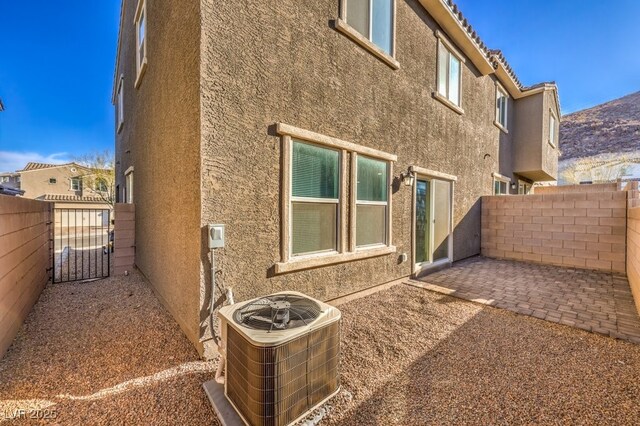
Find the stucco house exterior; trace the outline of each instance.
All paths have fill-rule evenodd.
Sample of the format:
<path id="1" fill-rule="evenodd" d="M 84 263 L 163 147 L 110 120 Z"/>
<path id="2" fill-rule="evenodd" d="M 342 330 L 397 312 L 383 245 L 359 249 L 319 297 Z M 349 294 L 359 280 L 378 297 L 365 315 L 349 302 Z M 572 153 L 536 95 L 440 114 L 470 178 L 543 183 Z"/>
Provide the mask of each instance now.
<path id="1" fill-rule="evenodd" d="M 54 208 L 65 208 L 112 209 L 106 201 L 106 191 L 95 185 L 101 185 L 96 179 L 88 179 L 93 173 L 91 169 L 77 163 L 53 164 L 30 162 L 22 169 L 10 174 L 14 176 L 16 187 L 24 192 L 23 197 L 45 201 L 54 202 Z M 106 186 L 106 181 L 101 184 Z"/>
<path id="2" fill-rule="evenodd" d="M 236 301 L 283 290 L 298 290 L 325 301 L 412 275 L 419 275 L 480 253 L 480 196 L 527 191 L 534 182 L 556 181 L 560 108 L 556 85 L 548 82 L 525 88 L 500 52 L 487 47 L 452 2 L 441 0 L 315 0 L 251 1 L 238 8 L 237 3 L 190 0 L 123 0 L 113 93 L 116 116 L 116 179 L 119 201 L 136 204 L 136 264 L 200 352 L 209 349 L 208 313 L 211 261 L 207 241 L 207 224 L 225 224 L 226 246 L 215 251 L 219 283 L 234 290 Z"/>

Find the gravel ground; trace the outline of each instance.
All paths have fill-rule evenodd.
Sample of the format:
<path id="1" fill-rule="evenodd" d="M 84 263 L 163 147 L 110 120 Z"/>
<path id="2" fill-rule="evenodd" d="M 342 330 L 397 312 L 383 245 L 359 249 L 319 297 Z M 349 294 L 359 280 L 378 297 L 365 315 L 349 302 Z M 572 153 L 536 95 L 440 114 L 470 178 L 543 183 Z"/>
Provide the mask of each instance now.
<path id="1" fill-rule="evenodd" d="M 430 424 L 637 424 L 640 417 L 640 346 L 568 327 L 472 303 L 404 285 L 340 306 L 343 313 L 342 392 L 328 404 L 329 412 L 323 424 L 389 425 Z"/>
<path id="2" fill-rule="evenodd" d="M 89 283 L 71 283 L 48 285 L 10 349 L 0 363 L 0 423 L 5 417 L 20 422 L 20 409 L 27 410 L 25 416 L 47 416 L 56 418 L 42 422 L 68 425 L 87 424 L 143 424 L 147 425 L 192 424 L 218 424 L 200 384 L 213 376 L 214 364 L 201 361 L 196 351 L 138 274 L 127 277 L 116 277 Z"/>
<path id="3" fill-rule="evenodd" d="M 640 413 L 640 346 L 404 285 L 343 305 L 342 391 L 324 407 L 322 425 L 523 424 L 638 424 Z M 0 415 L 11 416 L 15 409 L 40 409 L 39 414 L 55 413 L 58 424 L 218 424 L 200 384 L 212 377 L 214 364 L 198 360 L 198 355 L 139 275 L 82 284 L 56 284 L 47 288 L 5 358 L 0 361 Z"/>
<path id="4" fill-rule="evenodd" d="M 57 282 L 64 281 L 98 278 L 104 277 L 108 275 L 109 268 L 113 266 L 114 262 L 114 253 L 105 254 L 103 248 L 89 249 L 76 249 L 68 246 L 65 250 L 55 254 L 55 278 Z"/>

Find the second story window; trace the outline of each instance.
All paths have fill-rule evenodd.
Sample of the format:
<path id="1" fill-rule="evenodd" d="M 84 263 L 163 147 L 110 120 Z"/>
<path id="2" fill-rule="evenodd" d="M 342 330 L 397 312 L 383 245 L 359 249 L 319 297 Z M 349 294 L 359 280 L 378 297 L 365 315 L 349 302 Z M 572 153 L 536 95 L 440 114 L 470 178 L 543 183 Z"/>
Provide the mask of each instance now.
<path id="1" fill-rule="evenodd" d="M 116 113 L 117 117 L 117 131 L 119 132 L 123 125 L 124 121 L 123 98 L 123 77 L 121 76 L 118 84 Z"/>
<path id="2" fill-rule="evenodd" d="M 340 190 L 340 155 L 339 151 L 297 141 L 293 141 L 292 155 L 291 195 L 291 252 L 294 256 L 306 254 L 337 251 Z"/>
<path id="3" fill-rule="evenodd" d="M 394 19 L 393 12 L 395 0 L 342 0 L 346 2 L 346 20 L 348 24 L 373 43 L 389 55 L 393 55 L 393 23 Z"/>
<path id="4" fill-rule="evenodd" d="M 71 185 L 70 189 L 73 191 L 80 191 L 82 188 L 82 181 L 80 177 L 72 177 L 71 180 Z"/>
<path id="5" fill-rule="evenodd" d="M 549 143 L 555 148 L 557 145 L 557 120 L 553 112 L 550 112 L 549 119 Z"/>
<path id="6" fill-rule="evenodd" d="M 438 93 L 454 105 L 459 107 L 461 103 L 461 61 L 441 40 L 438 44 L 438 70 L 437 81 Z"/>
<path id="7" fill-rule="evenodd" d="M 146 33 L 146 21 L 147 17 L 146 12 L 146 0 L 139 0 L 137 8 L 135 21 L 136 37 L 136 68 L 137 74 L 135 87 L 138 87 L 142 76 L 145 70 L 147 62 L 147 51 L 146 42 L 147 38 Z"/>
<path id="8" fill-rule="evenodd" d="M 57 179 L 55 178 L 49 178 L 49 184 L 55 184 L 57 183 Z"/>
<path id="9" fill-rule="evenodd" d="M 96 192 L 106 192 L 108 191 L 108 187 L 107 182 L 104 178 L 97 178 L 95 181 L 95 188 L 94 188 Z"/>
<path id="10" fill-rule="evenodd" d="M 497 87 L 496 104 L 496 123 L 501 129 L 508 130 L 508 96 L 505 90 L 499 86 Z"/>

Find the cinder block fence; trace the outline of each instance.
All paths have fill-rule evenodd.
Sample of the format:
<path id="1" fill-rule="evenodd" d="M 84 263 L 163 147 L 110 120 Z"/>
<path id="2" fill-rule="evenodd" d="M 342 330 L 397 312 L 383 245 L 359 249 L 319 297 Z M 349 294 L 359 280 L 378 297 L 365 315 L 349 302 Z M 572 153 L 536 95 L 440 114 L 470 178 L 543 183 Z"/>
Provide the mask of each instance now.
<path id="1" fill-rule="evenodd" d="M 616 184 L 570 187 L 560 193 L 563 187 L 538 191 L 533 195 L 511 196 L 490 196 L 482 198 L 482 231 L 481 246 L 482 254 L 488 257 L 522 260 L 562 266 L 625 273 L 626 265 L 627 191 L 617 190 Z"/>
<path id="2" fill-rule="evenodd" d="M 114 205 L 114 275 L 122 275 L 128 271 L 132 271 L 135 263 L 135 204 L 128 204 L 119 203 Z"/>
<path id="3" fill-rule="evenodd" d="M 634 182 L 635 186 L 628 192 L 629 198 L 628 202 L 627 221 L 627 276 L 634 298 L 638 312 L 640 313 L 640 195 L 637 190 L 638 185 Z"/>
<path id="4" fill-rule="evenodd" d="M 0 195 L 0 358 L 4 355 L 31 309 L 50 278 L 50 270 L 52 263 L 50 246 L 52 213 L 50 203 L 16 197 Z"/>

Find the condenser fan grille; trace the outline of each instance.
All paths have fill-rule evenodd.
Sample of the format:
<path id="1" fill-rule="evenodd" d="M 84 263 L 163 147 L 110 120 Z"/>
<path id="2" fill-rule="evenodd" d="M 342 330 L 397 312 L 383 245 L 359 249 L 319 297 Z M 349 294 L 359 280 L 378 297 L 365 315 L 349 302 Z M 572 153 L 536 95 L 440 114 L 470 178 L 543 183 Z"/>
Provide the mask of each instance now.
<path id="1" fill-rule="evenodd" d="M 321 312 L 320 306 L 313 300 L 293 294 L 289 294 L 283 293 L 260 298 L 246 304 L 236 310 L 233 315 L 235 322 L 251 329 L 272 331 L 293 329 L 311 324 L 314 320 L 318 318 Z"/>

